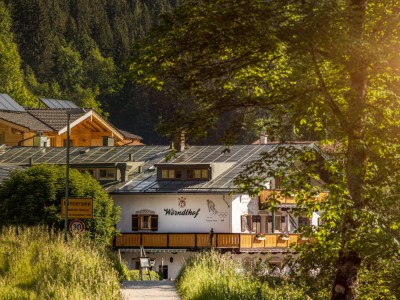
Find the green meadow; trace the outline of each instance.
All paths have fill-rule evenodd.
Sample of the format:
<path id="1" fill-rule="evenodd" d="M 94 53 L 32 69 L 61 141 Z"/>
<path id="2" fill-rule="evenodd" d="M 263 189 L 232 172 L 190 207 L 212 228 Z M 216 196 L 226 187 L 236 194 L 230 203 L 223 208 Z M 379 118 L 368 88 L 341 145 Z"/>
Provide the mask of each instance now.
<path id="1" fill-rule="evenodd" d="M 0 299 L 14 300 L 59 299 L 89 300 L 108 299 L 106 300 L 120 299 L 120 292 L 119 277 L 110 254 L 105 247 L 97 244 L 84 237 L 72 238 L 66 243 L 62 233 L 43 227 L 35 227 L 25 228 L 9 227 L 1 229 L 0 238 Z"/>

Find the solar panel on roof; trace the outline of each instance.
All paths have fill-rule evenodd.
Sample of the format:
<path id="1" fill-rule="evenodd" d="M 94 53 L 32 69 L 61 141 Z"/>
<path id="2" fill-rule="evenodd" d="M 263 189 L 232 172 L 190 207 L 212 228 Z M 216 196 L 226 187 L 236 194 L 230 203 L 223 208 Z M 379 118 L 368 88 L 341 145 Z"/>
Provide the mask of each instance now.
<path id="1" fill-rule="evenodd" d="M 78 108 L 78 106 L 74 103 L 71 101 L 63 100 L 51 99 L 43 98 L 39 98 L 42 102 L 45 105 L 49 108 L 55 109 L 66 108 Z"/>
<path id="2" fill-rule="evenodd" d="M 25 109 L 14 100 L 7 94 L 0 94 L 0 109 L 3 110 L 14 111 L 21 112 L 25 112 Z"/>

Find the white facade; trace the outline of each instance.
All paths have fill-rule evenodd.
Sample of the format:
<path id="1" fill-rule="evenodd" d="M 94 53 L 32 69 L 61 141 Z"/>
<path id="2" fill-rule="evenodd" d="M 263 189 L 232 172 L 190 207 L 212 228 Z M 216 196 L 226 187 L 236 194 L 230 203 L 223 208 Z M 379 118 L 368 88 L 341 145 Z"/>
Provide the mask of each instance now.
<path id="1" fill-rule="evenodd" d="M 274 214 L 275 228 L 274 232 L 272 232 L 272 212 L 267 210 L 259 210 L 259 201 L 257 197 L 252 198 L 245 194 L 239 195 L 207 194 L 133 194 L 123 195 L 113 194 L 114 204 L 121 207 L 121 221 L 117 224 L 117 228 L 121 233 L 140 232 L 144 232 L 147 230 L 140 230 L 134 231 L 132 228 L 132 215 L 139 214 L 150 214 L 158 216 L 158 227 L 156 232 L 161 233 L 208 233 L 212 228 L 216 233 L 277 233 L 282 232 L 291 233 L 295 232 L 299 225 L 299 217 L 293 212 L 291 208 L 283 209 L 277 209 Z M 309 224 L 317 226 L 320 215 L 314 212 Z M 243 216 L 249 217 L 249 224 L 243 225 Z M 253 216 L 257 216 L 256 222 L 251 220 Z"/>
<path id="2" fill-rule="evenodd" d="M 121 207 L 121 220 L 117 225 L 117 229 L 121 232 L 126 233 L 133 232 L 132 227 L 132 215 L 141 213 L 144 211 L 149 211 L 153 214 L 158 215 L 158 233 L 208 233 L 212 227 L 215 232 L 223 233 L 227 233 L 231 232 L 230 196 L 220 195 L 184 194 L 131 194 L 129 195 L 112 195 L 115 205 Z"/>

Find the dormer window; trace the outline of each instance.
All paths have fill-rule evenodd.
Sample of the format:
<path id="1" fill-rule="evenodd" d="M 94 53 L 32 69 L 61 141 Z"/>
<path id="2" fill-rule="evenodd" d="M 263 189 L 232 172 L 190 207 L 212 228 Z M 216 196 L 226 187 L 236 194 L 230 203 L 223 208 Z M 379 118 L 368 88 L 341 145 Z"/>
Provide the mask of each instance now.
<path id="1" fill-rule="evenodd" d="M 161 178 L 164 179 L 178 179 L 178 180 L 182 178 L 182 170 L 166 169 L 161 171 Z"/>
<path id="2" fill-rule="evenodd" d="M 99 170 L 99 179 L 115 179 L 115 169 L 113 168 L 104 168 Z"/>
<path id="3" fill-rule="evenodd" d="M 192 170 L 187 170 L 187 178 L 190 179 L 208 179 L 209 176 L 208 171 L 207 169 L 196 169 Z"/>
<path id="4" fill-rule="evenodd" d="M 183 165 L 165 164 L 157 165 L 158 175 L 158 180 L 211 180 L 211 167 L 209 164 L 189 165 Z"/>

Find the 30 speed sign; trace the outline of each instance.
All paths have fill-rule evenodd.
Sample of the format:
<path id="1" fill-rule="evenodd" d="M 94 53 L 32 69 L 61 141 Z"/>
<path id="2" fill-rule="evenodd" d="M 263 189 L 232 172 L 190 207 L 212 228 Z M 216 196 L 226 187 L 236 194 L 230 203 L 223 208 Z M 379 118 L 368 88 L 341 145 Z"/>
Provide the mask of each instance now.
<path id="1" fill-rule="evenodd" d="M 83 233 L 85 230 L 85 225 L 82 221 L 78 219 L 75 219 L 71 221 L 69 227 L 71 233 Z"/>

